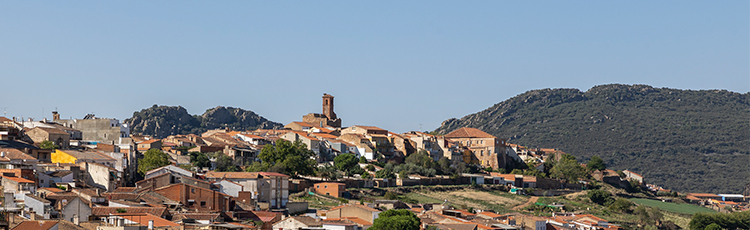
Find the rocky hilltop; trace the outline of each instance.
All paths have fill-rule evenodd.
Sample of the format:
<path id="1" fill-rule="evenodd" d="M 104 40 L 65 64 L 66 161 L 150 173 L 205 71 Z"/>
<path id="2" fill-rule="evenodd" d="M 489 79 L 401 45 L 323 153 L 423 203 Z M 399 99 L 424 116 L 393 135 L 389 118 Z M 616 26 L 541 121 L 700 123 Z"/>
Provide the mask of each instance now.
<path id="1" fill-rule="evenodd" d="M 444 134 L 461 127 L 477 128 L 513 143 L 533 147 L 556 148 L 573 155 L 583 163 L 595 154 L 601 156 L 610 168 L 634 170 L 645 176 L 648 181 L 674 190 L 687 192 L 694 191 L 722 193 L 741 193 L 750 176 L 750 132 L 750 93 L 743 94 L 721 90 L 704 90 L 700 91 L 659 88 L 643 85 L 628 85 L 612 84 L 593 87 L 585 92 L 575 89 L 546 89 L 529 91 L 494 105 L 488 109 L 457 119 L 448 119 L 435 131 Z"/>
<path id="2" fill-rule="evenodd" d="M 131 129 L 131 133 L 138 134 L 151 135 L 157 138 L 163 138 L 170 135 L 183 134 L 199 134 L 211 129 L 222 128 L 229 128 L 233 130 L 265 129 L 282 128 L 282 124 L 270 121 L 263 117 L 258 115 L 251 111 L 245 110 L 238 108 L 218 106 L 214 108 L 206 110 L 204 114 L 200 115 L 190 115 L 185 108 L 178 106 L 161 106 L 153 105 L 152 107 L 134 112 L 132 117 L 125 120 Z"/>

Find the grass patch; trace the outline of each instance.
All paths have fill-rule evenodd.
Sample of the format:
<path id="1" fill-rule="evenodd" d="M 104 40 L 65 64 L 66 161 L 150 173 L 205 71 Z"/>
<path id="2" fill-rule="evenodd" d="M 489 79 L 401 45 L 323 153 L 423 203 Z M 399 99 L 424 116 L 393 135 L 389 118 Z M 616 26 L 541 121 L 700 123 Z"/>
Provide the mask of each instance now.
<path id="1" fill-rule="evenodd" d="M 430 197 L 417 193 L 412 192 L 405 195 L 404 196 L 410 199 L 416 200 L 417 201 L 422 204 L 427 203 L 442 203 L 445 201 L 443 200 L 442 200 Z"/>
<path id="2" fill-rule="evenodd" d="M 717 212 L 711 209 L 694 205 L 688 204 L 679 204 L 675 203 L 663 202 L 655 200 L 635 198 L 628 199 L 638 204 L 644 205 L 652 207 L 656 207 L 662 210 L 675 213 L 688 214 L 692 214 L 701 212 L 708 213 L 712 213 Z"/>

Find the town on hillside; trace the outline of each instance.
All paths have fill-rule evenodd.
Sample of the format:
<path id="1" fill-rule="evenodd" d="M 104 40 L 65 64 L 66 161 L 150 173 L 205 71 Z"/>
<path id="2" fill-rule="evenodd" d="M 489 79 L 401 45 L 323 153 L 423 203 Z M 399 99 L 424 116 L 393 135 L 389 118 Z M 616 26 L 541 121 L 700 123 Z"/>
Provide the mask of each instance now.
<path id="1" fill-rule="evenodd" d="M 61 119 L 57 111 L 52 112 L 52 119 L 39 121 L 0 117 L 0 169 L 3 189 L 0 227 L 7 229 L 90 229 L 103 230 L 158 229 L 204 229 L 208 230 L 263 229 L 334 229 L 349 230 L 372 229 L 454 229 L 458 230 L 521 229 L 682 229 L 702 224 L 689 216 L 710 213 L 732 215 L 749 209 L 750 190 L 740 194 L 681 193 L 652 184 L 637 172 L 627 170 L 613 171 L 598 156 L 585 163 L 555 148 L 532 148 L 511 143 L 475 128 L 463 127 L 443 135 L 418 131 L 395 133 L 381 127 L 369 125 L 342 126 L 342 120 L 334 111 L 334 96 L 325 93 L 322 98 L 322 112 L 303 115 L 301 121 L 291 121 L 281 129 L 238 130 L 216 129 L 199 134 L 173 135 L 162 138 L 134 133 L 117 119 L 97 117 L 91 114 L 79 119 Z"/>

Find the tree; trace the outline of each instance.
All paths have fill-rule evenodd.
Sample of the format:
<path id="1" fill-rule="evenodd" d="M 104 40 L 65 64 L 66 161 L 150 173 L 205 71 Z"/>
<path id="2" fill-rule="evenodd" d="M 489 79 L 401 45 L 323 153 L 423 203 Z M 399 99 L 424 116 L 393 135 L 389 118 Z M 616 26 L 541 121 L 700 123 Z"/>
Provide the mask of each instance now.
<path id="1" fill-rule="evenodd" d="M 384 195 L 384 198 L 388 200 L 397 200 L 398 198 L 398 196 L 392 192 L 391 191 L 387 191 Z"/>
<path id="2" fill-rule="evenodd" d="M 138 162 L 138 171 L 140 174 L 145 176 L 145 173 L 150 170 L 162 167 L 170 164 L 169 160 L 169 156 L 165 153 L 158 149 L 150 149 L 144 153 L 144 158 Z"/>
<path id="3" fill-rule="evenodd" d="M 268 164 L 263 163 L 255 161 L 251 164 L 247 166 L 246 165 L 245 171 L 248 172 L 258 172 L 267 171 L 269 167 Z"/>
<path id="4" fill-rule="evenodd" d="M 710 224 L 703 229 L 707 230 L 722 230 L 723 228 L 719 225 L 716 223 L 712 223 Z"/>
<path id="5" fill-rule="evenodd" d="M 419 230 L 421 223 L 420 219 L 411 211 L 406 209 L 393 209 L 380 213 L 378 218 L 374 220 L 373 226 L 368 229 L 375 230 Z"/>
<path id="6" fill-rule="evenodd" d="M 633 206 L 633 203 L 628 200 L 624 198 L 618 198 L 608 207 L 612 210 L 620 212 L 629 212 L 631 207 Z"/>
<path id="7" fill-rule="evenodd" d="M 345 153 L 335 157 L 334 160 L 334 167 L 340 171 L 345 172 L 348 174 L 346 175 L 351 175 L 361 170 L 355 170 L 355 168 L 359 168 L 361 169 L 358 165 L 358 158 L 353 154 L 349 153 Z"/>
<path id="8" fill-rule="evenodd" d="M 612 195 L 608 192 L 603 190 L 595 189 L 593 190 L 589 190 L 587 194 L 588 198 L 593 202 L 602 205 L 608 204 L 608 203 L 612 202 Z"/>
<path id="9" fill-rule="evenodd" d="M 587 174 L 586 173 L 582 166 L 577 162 L 575 156 L 567 154 L 563 154 L 560 160 L 554 166 L 551 171 L 551 176 L 571 182 L 576 182 L 580 178 Z"/>
<path id="10" fill-rule="evenodd" d="M 299 141 L 295 141 L 294 143 L 281 139 L 277 140 L 275 145 L 265 145 L 261 151 L 259 157 L 263 163 L 269 166 L 268 170 L 271 171 L 282 173 L 295 177 L 299 175 L 315 175 L 315 166 L 317 163 L 313 158 L 316 154 L 308 149 L 305 144 Z"/>
<path id="11" fill-rule="evenodd" d="M 219 152 L 215 155 L 217 155 L 217 164 L 216 171 L 219 172 L 237 172 L 242 171 L 240 167 L 234 164 L 233 159 L 229 156 Z"/>
<path id="12" fill-rule="evenodd" d="M 59 146 L 55 144 L 51 141 L 47 140 L 40 142 L 40 148 L 43 149 L 58 149 L 59 147 Z"/>
<path id="13" fill-rule="evenodd" d="M 339 171 L 334 167 L 330 165 L 324 165 L 326 166 L 322 166 L 318 167 L 318 176 L 322 178 L 324 178 L 328 180 L 336 180 L 342 177 Z"/>
<path id="14" fill-rule="evenodd" d="M 367 163 L 367 158 L 366 160 L 365 156 L 361 156 L 359 159 L 359 163 Z"/>
<path id="15" fill-rule="evenodd" d="M 591 157 L 591 158 L 587 164 L 587 168 L 592 171 L 595 170 L 602 170 L 606 169 L 606 166 L 602 159 L 599 156 L 595 155 Z"/>
<path id="16" fill-rule="evenodd" d="M 377 178 L 392 179 L 396 179 L 396 176 L 391 169 L 384 168 L 376 172 L 375 177 Z"/>
<path id="17" fill-rule="evenodd" d="M 206 167 L 210 167 L 211 163 L 210 160 L 206 154 L 199 152 L 191 152 L 189 153 L 188 153 L 190 157 L 190 161 L 193 165 L 193 166 L 201 168 Z"/>

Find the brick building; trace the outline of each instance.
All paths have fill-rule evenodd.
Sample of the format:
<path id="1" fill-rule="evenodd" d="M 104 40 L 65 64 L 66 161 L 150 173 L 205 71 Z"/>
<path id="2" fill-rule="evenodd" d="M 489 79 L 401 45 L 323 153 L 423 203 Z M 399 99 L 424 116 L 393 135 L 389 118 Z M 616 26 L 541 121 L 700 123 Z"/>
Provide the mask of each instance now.
<path id="1" fill-rule="evenodd" d="M 347 190 L 345 184 L 341 183 L 329 182 L 324 182 L 322 183 L 318 183 L 314 185 L 314 188 L 315 192 L 319 194 L 331 196 L 339 198 L 339 197 L 343 197 L 343 193 Z"/>
<path id="2" fill-rule="evenodd" d="M 180 202 L 182 206 L 190 210 L 197 210 L 200 212 L 224 212 L 229 211 L 231 199 L 231 196 L 226 194 L 208 189 L 182 183 L 180 184 L 176 184 L 156 189 L 154 192 L 176 201 Z"/>

